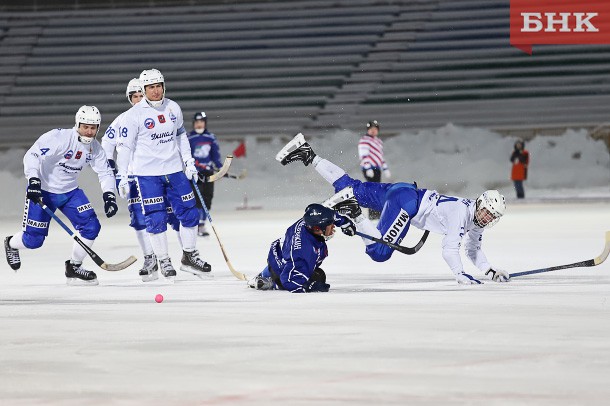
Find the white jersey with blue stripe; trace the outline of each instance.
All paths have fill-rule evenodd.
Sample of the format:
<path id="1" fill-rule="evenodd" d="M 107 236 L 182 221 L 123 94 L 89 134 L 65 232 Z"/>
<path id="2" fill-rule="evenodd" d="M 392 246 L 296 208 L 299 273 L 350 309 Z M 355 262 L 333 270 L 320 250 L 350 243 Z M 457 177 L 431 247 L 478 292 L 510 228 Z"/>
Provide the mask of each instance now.
<path id="1" fill-rule="evenodd" d="M 183 162 L 192 157 L 190 147 L 183 124 L 183 114 L 178 104 L 166 97 L 159 107 L 153 107 L 144 99 L 128 110 L 122 118 L 120 131 L 117 141 L 117 164 L 121 175 L 126 174 L 128 161 L 132 161 L 132 173 L 137 176 L 159 176 L 178 172 L 183 170 Z"/>

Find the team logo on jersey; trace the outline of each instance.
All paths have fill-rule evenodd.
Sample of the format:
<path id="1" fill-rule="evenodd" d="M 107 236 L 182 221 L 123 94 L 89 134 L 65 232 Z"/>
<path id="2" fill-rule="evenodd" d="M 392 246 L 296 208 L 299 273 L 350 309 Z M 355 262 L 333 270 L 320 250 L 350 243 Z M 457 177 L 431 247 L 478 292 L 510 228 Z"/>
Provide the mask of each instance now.
<path id="1" fill-rule="evenodd" d="M 144 125 L 147 129 L 151 129 L 155 127 L 155 123 L 153 119 L 152 118 L 148 118 L 144 121 Z"/>
<path id="2" fill-rule="evenodd" d="M 82 151 L 77 151 L 76 156 L 75 154 L 75 159 L 77 160 L 81 158 L 82 154 Z"/>
<path id="3" fill-rule="evenodd" d="M 400 236 L 404 229 L 408 226 L 409 222 L 409 215 L 405 210 L 401 209 L 398 215 L 383 236 L 382 239 L 387 242 L 396 243 L 400 243 L 399 239 L 403 239 Z"/>
<path id="4" fill-rule="evenodd" d="M 83 211 L 91 210 L 92 208 L 91 203 L 88 203 L 77 207 L 77 211 L 80 213 L 85 212 Z"/>
<path id="5" fill-rule="evenodd" d="M 161 124 L 165 123 L 166 121 L 165 117 L 163 116 L 165 115 L 158 115 L 158 119 Z"/>
<path id="6" fill-rule="evenodd" d="M 170 108 L 169 114 L 170 120 L 175 123 L 177 119 L 175 115 L 173 113 L 171 109 Z"/>
<path id="7" fill-rule="evenodd" d="M 86 159 L 85 161 L 87 165 L 92 159 L 92 155 L 91 153 L 87 153 L 86 155 Z"/>
<path id="8" fill-rule="evenodd" d="M 64 158 L 67 160 L 71 159 L 73 155 L 73 151 L 71 150 L 69 150 L 69 151 L 65 153 Z"/>

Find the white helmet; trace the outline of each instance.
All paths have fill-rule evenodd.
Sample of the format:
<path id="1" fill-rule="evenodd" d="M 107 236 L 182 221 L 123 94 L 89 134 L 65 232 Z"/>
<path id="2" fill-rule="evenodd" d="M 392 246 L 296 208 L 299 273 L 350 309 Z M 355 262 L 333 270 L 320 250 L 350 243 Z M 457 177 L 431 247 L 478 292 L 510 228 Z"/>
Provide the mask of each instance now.
<path id="1" fill-rule="evenodd" d="M 475 212 L 475 217 L 474 221 L 476 225 L 482 228 L 490 228 L 495 225 L 504 214 L 506 209 L 505 198 L 496 190 L 488 190 L 476 199 Z M 486 209 L 490 214 L 484 213 L 482 209 Z"/>
<path id="2" fill-rule="evenodd" d="M 75 128 L 78 130 L 80 124 L 92 124 L 97 125 L 96 135 L 99 130 L 101 122 L 101 115 L 97 107 L 93 106 L 83 105 L 78 110 L 75 116 Z M 95 137 L 83 137 L 79 135 L 79 141 L 85 144 L 91 143 Z"/>
<path id="3" fill-rule="evenodd" d="M 134 78 L 129 81 L 126 91 L 126 96 L 131 105 L 133 105 L 133 103 L 131 100 L 131 94 L 135 93 L 136 92 L 144 93 L 143 90 L 140 80 L 138 78 Z"/>
<path id="4" fill-rule="evenodd" d="M 166 89 L 164 81 L 164 76 L 159 70 L 155 69 L 151 69 L 142 71 L 139 77 L 143 91 L 145 87 L 152 84 L 161 83 L 163 86 L 163 98 L 159 101 L 150 101 L 146 96 L 145 90 L 144 92 L 144 97 L 151 106 L 156 107 L 162 104 Z"/>

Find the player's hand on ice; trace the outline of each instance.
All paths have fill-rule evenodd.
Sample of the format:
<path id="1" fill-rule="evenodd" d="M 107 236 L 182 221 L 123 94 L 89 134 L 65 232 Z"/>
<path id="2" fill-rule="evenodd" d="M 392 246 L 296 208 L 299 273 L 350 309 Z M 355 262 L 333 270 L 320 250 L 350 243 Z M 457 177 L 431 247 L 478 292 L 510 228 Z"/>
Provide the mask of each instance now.
<path id="1" fill-rule="evenodd" d="M 121 176 L 121 178 L 117 186 L 118 193 L 121 198 L 126 199 L 128 198 L 129 194 L 129 190 L 130 190 L 128 178 L 127 176 Z"/>
<path id="2" fill-rule="evenodd" d="M 189 158 L 191 159 L 188 159 L 184 162 L 185 166 L 184 172 L 189 181 L 196 181 L 197 179 L 198 173 L 197 169 L 195 165 L 195 161 L 193 158 Z"/>
<path id="3" fill-rule="evenodd" d="M 460 284 L 470 285 L 475 284 L 482 284 L 482 282 L 476 279 L 470 275 L 462 272 L 456 275 L 456 281 Z"/>
<path id="4" fill-rule="evenodd" d="M 308 293 L 317 292 L 328 292 L 330 288 L 330 285 L 326 283 L 316 280 L 309 284 L 309 285 L 306 290 Z"/>
<path id="5" fill-rule="evenodd" d="M 492 281 L 499 282 L 506 282 L 510 281 L 510 275 L 507 271 L 495 268 L 490 268 L 489 270 L 485 272 L 485 275 L 489 277 Z"/>
<path id="6" fill-rule="evenodd" d="M 33 178 L 28 179 L 28 185 L 26 195 L 27 198 L 35 202 L 37 202 L 42 198 L 41 181 L 40 179 L 36 177 L 31 177 Z"/>
<path id="7" fill-rule="evenodd" d="M 112 192 L 105 192 L 103 195 L 104 204 L 104 208 L 106 216 L 109 218 L 113 216 L 117 213 L 118 209 L 118 207 L 116 201 L 116 197 L 114 193 Z"/>
<path id="8" fill-rule="evenodd" d="M 391 173 L 389 169 L 385 169 L 383 172 L 383 174 L 386 179 L 390 179 L 391 177 Z"/>

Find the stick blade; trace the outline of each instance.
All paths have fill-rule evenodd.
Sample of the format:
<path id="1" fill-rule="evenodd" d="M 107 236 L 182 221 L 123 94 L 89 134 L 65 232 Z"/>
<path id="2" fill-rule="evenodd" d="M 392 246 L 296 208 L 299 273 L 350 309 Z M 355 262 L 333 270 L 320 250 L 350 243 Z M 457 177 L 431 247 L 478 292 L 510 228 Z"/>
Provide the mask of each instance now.
<path id="1" fill-rule="evenodd" d="M 100 265 L 101 268 L 107 271 L 120 271 L 128 267 L 137 261 L 136 257 L 132 255 L 132 256 L 121 262 L 116 264 L 112 264 L 104 262 L 104 263 Z"/>
<path id="2" fill-rule="evenodd" d="M 598 265 L 602 263 L 606 260 L 610 253 L 610 231 L 606 231 L 606 238 L 604 250 L 601 255 L 597 257 L 594 259 L 595 265 Z"/>
<path id="3" fill-rule="evenodd" d="M 220 179 L 226 175 L 230 167 L 233 157 L 232 155 L 227 155 L 224 162 L 222 167 L 219 170 L 219 171 L 210 176 L 207 181 L 210 182 L 214 182 Z"/>

